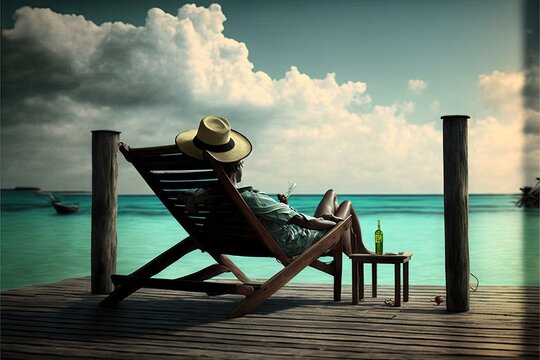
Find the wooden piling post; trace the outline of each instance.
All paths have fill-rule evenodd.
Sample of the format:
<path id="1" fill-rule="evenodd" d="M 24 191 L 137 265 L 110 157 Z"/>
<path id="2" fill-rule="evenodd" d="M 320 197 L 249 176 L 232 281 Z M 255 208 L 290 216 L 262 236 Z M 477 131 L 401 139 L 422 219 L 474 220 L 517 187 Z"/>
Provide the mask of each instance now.
<path id="1" fill-rule="evenodd" d="M 444 209 L 445 231 L 445 259 L 446 281 L 446 296 L 447 312 L 464 312 L 469 310 L 469 275 L 470 271 L 468 241 L 468 146 L 467 121 L 470 116 L 462 115 L 449 115 L 440 117 L 443 121 L 443 154 L 444 176 Z"/>
<path id="2" fill-rule="evenodd" d="M 118 146 L 120 138 L 120 132 L 108 130 L 93 130 L 92 135 L 92 218 L 91 241 L 91 293 L 96 294 L 106 294 L 115 290 L 110 276 L 116 272 L 117 225 L 117 194 L 118 160 Z"/>

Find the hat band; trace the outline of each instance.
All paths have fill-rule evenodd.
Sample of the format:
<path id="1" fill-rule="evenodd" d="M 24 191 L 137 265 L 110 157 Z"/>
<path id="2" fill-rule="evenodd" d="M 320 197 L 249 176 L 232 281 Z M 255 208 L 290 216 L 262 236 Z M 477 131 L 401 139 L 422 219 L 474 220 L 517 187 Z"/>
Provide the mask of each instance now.
<path id="1" fill-rule="evenodd" d="M 231 137 L 229 142 L 225 144 L 217 145 L 213 145 L 207 144 L 200 140 L 196 135 L 193 139 L 193 144 L 198 148 L 202 150 L 208 150 L 214 152 L 226 152 L 234 148 L 235 144 L 234 140 Z"/>

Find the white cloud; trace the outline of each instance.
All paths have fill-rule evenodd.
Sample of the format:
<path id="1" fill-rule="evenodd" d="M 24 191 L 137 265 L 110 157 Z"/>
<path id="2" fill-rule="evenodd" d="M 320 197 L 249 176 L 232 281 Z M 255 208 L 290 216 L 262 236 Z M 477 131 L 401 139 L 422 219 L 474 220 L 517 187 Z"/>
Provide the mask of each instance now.
<path id="1" fill-rule="evenodd" d="M 418 79 L 412 79 L 408 80 L 408 90 L 414 94 L 418 94 L 422 92 L 427 88 L 428 84 L 426 81 Z"/>
<path id="2" fill-rule="evenodd" d="M 522 100 L 522 90 L 524 78 L 522 73 L 507 73 L 495 71 L 490 74 L 481 74 L 478 78 L 478 83 L 491 114 L 482 118 L 472 119 L 469 130 L 470 134 L 469 156 L 470 160 L 470 177 L 478 192 L 517 192 L 524 183 L 522 168 L 524 159 L 523 154 L 524 145 L 523 126 L 524 122 Z"/>
<path id="3" fill-rule="evenodd" d="M 414 102 L 410 101 L 406 101 L 399 104 L 399 106 L 400 110 L 404 113 L 414 113 L 415 109 L 416 106 Z"/>
<path id="4" fill-rule="evenodd" d="M 184 5 L 175 17 L 158 9 L 150 9 L 144 26 L 138 27 L 117 22 L 97 25 L 79 16 L 57 14 L 49 10 L 25 8 L 17 11 L 15 28 L 3 31 L 3 58 L 2 127 L 2 181 L 4 186 L 34 183 L 46 189 L 90 189 L 90 130 L 107 128 L 122 131 L 122 139 L 134 147 L 171 143 L 178 132 L 198 126 L 198 122 L 204 115 L 215 114 L 227 117 L 237 129 L 249 137 L 256 146 L 248 161 L 244 180 L 270 192 L 283 191 L 290 178 L 299 184 L 298 192 L 321 193 L 330 187 L 345 193 L 436 193 L 442 191 L 441 134 L 435 123 L 412 124 L 406 118 L 416 110 L 413 101 L 386 105 L 375 104 L 363 82 L 338 83 L 333 72 L 322 79 L 314 79 L 293 65 L 281 78 L 274 79 L 261 71 L 254 72 L 246 45 L 223 35 L 225 17 L 218 4 L 208 8 Z M 485 151 L 479 154 L 472 152 L 475 169 L 486 184 L 480 191 L 495 189 L 508 192 L 503 180 L 494 177 L 490 161 L 485 160 L 491 151 L 499 154 L 505 150 L 498 142 L 503 133 L 514 129 L 511 125 L 499 126 L 500 120 L 490 118 L 471 126 L 474 140 Z M 145 192 L 138 175 L 123 161 L 121 167 L 120 192 Z M 418 92 L 426 88 L 427 82 L 411 79 L 408 86 Z M 41 151 L 30 151 L 37 143 Z"/>
<path id="5" fill-rule="evenodd" d="M 524 83 L 524 75 L 522 72 L 514 73 L 509 73 L 509 74 L 495 70 L 490 74 L 480 74 L 478 81 L 480 86 L 484 91 L 485 96 L 490 100 L 495 101 L 505 101 L 512 99 L 520 98 Z"/>
<path id="6" fill-rule="evenodd" d="M 506 73 L 498 71 L 494 71 L 489 74 L 483 74 L 479 76 L 478 81 L 480 87 L 483 91 L 484 96 L 491 106 L 495 106 L 497 110 L 505 112 L 499 120 L 514 121 L 514 116 L 523 109 L 523 103 L 522 92 L 525 81 L 525 77 L 523 72 L 511 73 Z"/>
<path id="7" fill-rule="evenodd" d="M 523 141 L 522 128 L 522 123 L 518 121 L 504 122 L 492 116 L 480 119 L 473 119 L 469 128 L 469 167 L 470 181 L 474 192 L 492 193 L 505 192 L 519 192 L 519 187 L 523 185 L 522 162 Z M 513 185 L 509 190 L 509 185 Z"/>

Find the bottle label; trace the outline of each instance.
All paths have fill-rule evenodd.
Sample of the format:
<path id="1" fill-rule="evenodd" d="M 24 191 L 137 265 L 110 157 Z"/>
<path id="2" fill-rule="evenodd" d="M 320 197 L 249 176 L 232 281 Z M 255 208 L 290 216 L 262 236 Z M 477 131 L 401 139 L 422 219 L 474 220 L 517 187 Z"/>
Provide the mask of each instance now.
<path id="1" fill-rule="evenodd" d="M 379 229 L 375 231 L 375 251 L 377 255 L 382 255 L 383 253 L 383 234 L 381 230 Z"/>

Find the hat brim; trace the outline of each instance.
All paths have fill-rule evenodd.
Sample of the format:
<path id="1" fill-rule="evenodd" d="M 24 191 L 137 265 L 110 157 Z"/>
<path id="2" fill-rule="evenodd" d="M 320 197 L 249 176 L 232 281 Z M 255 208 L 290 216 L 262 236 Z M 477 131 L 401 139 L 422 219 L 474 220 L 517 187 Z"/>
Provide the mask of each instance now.
<path id="1" fill-rule="evenodd" d="M 238 132 L 231 129 L 230 135 L 235 144 L 233 148 L 225 152 L 221 152 L 209 151 L 216 160 L 225 163 L 237 162 L 247 157 L 252 152 L 252 144 L 245 136 Z M 180 134 L 176 135 L 175 142 L 178 148 L 184 153 L 192 157 L 202 160 L 203 158 L 203 151 L 194 145 L 193 140 L 197 133 L 197 129 L 181 132 Z"/>

